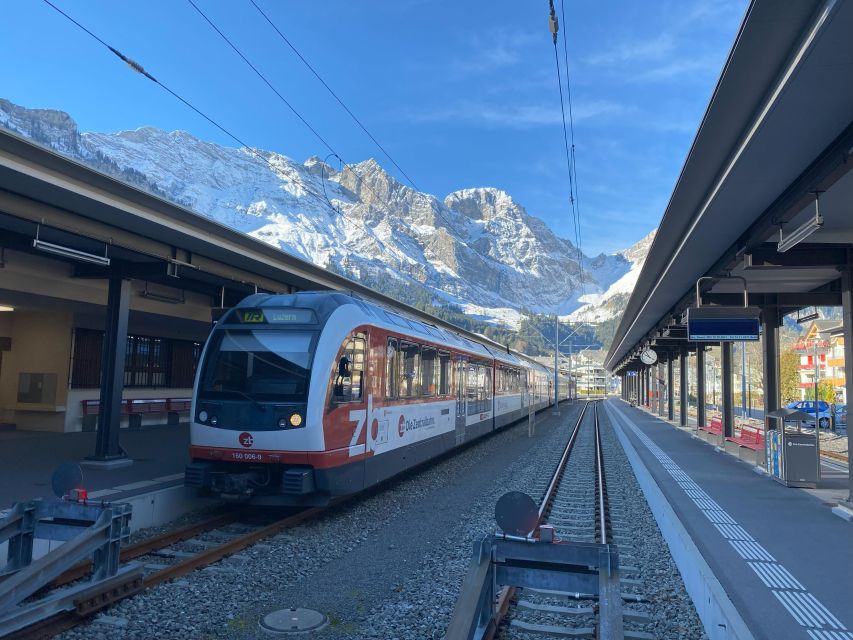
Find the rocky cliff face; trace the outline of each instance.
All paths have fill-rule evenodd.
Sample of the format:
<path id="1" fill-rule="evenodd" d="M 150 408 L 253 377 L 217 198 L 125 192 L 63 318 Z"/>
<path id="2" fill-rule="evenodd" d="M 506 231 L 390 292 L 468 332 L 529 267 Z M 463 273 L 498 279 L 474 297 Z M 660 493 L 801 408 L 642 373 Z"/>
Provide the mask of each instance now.
<path id="1" fill-rule="evenodd" d="M 590 322 L 599 322 L 620 316 L 635 286 L 645 260 L 655 236 L 657 230 L 653 230 L 639 241 L 627 249 L 618 252 L 630 265 L 630 269 L 614 280 L 603 293 L 595 293 L 581 297 L 583 305 L 568 317 L 572 320 L 582 320 Z"/>
<path id="2" fill-rule="evenodd" d="M 150 127 L 116 133 L 80 132 L 71 116 L 60 111 L 23 108 L 0 98 L 0 125 L 53 149 L 305 259 L 366 282 L 393 278 L 440 303 L 453 302 L 487 317 L 505 316 L 507 310 L 528 309 L 541 312 L 567 314 L 595 301 L 589 296 L 602 296 L 644 258 L 642 242 L 621 253 L 590 258 L 580 255 L 572 243 L 555 235 L 542 220 L 531 215 L 506 192 L 493 188 L 463 189 L 441 199 L 400 184 L 372 159 L 338 170 L 313 157 L 301 164 L 273 151 L 230 148 L 202 141 L 183 131 L 167 132 Z M 580 300 L 583 288 L 588 296 Z"/>

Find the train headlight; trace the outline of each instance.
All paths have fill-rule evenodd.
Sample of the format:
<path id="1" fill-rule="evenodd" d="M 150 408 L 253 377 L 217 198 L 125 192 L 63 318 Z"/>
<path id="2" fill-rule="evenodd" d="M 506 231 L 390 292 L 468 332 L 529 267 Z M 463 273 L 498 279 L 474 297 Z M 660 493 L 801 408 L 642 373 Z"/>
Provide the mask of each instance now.
<path id="1" fill-rule="evenodd" d="M 287 428 L 288 424 L 287 419 L 283 417 L 278 420 L 278 427 L 283 429 Z"/>
<path id="2" fill-rule="evenodd" d="M 214 416 L 211 416 L 209 421 L 211 426 L 215 426 L 218 424 L 218 420 L 217 416 L 213 415 Z"/>
<path id="3" fill-rule="evenodd" d="M 303 421 L 302 417 L 299 413 L 295 413 L 290 416 L 289 420 L 291 427 L 298 427 L 302 425 Z"/>
<path id="4" fill-rule="evenodd" d="M 208 411 L 203 410 L 198 414 L 198 420 L 203 423 L 208 421 L 209 416 L 207 412 Z"/>

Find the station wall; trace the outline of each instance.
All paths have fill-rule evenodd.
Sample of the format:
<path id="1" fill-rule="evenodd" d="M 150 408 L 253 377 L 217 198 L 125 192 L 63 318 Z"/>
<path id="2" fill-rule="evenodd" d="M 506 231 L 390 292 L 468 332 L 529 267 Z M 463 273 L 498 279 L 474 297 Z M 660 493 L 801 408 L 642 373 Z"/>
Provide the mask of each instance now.
<path id="1" fill-rule="evenodd" d="M 75 333 L 78 329 L 104 331 L 108 283 L 103 279 L 73 278 L 70 264 L 21 252 L 7 250 L 3 267 L 0 271 L 0 304 L 12 307 L 13 311 L 0 312 L 0 427 L 27 430 L 69 432 L 82 430 L 82 400 L 96 400 L 100 394 L 97 384 L 75 385 L 73 379 Z M 128 333 L 168 341 L 179 341 L 190 348 L 205 341 L 211 325 L 211 300 L 209 296 L 180 290 L 180 279 L 175 279 L 175 286 L 165 290 L 137 280 L 132 280 Z M 182 375 L 174 377 L 180 383 L 174 386 L 137 384 L 128 386 L 122 394 L 125 399 L 158 398 L 182 398 L 191 396 L 191 374 L 184 363 Z M 146 289 L 180 295 L 181 303 L 174 304 L 143 297 Z M 165 413 L 143 417 L 143 424 L 167 420 Z M 99 350 L 95 365 L 94 379 L 99 380 Z"/>

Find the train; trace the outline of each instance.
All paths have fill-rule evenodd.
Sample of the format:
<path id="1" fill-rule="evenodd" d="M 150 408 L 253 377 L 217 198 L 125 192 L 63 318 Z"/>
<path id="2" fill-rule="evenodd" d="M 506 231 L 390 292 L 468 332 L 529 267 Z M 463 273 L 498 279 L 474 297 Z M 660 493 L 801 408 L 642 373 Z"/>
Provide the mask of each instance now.
<path id="1" fill-rule="evenodd" d="M 437 456 L 554 404 L 554 370 L 508 348 L 406 309 L 385 305 L 343 292 L 300 292 L 292 294 L 254 294 L 229 310 L 215 324 L 201 354 L 194 385 L 190 422 L 190 462 L 185 471 L 185 484 L 226 499 L 266 505 L 321 506 L 338 497 L 355 494 Z M 558 376 L 558 399 L 567 399 L 571 391 L 569 376 Z"/>

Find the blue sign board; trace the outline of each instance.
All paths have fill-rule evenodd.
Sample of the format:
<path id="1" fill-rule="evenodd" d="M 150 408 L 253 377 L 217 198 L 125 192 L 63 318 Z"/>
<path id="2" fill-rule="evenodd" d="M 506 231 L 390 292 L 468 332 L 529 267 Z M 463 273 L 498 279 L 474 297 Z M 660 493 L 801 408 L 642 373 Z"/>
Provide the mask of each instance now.
<path id="1" fill-rule="evenodd" d="M 704 319 L 688 319 L 688 341 L 754 341 L 759 339 L 759 318 L 706 318 Z"/>

